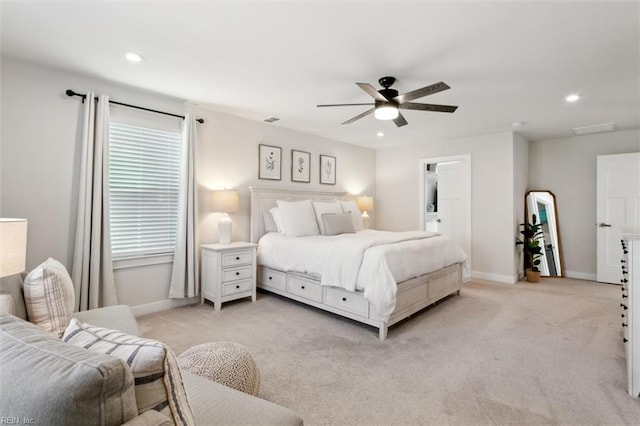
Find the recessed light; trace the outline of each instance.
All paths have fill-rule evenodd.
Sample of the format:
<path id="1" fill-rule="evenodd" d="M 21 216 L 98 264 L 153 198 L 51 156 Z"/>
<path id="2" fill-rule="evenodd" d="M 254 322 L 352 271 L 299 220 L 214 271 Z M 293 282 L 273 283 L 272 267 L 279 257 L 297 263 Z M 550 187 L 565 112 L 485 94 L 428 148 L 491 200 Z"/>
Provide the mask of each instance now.
<path id="1" fill-rule="evenodd" d="M 143 58 L 140 54 L 133 52 L 129 51 L 124 53 L 125 58 L 131 62 L 137 63 L 142 62 Z"/>
<path id="2" fill-rule="evenodd" d="M 578 101 L 581 97 L 579 94 L 571 94 L 565 97 L 565 101 L 571 103 Z"/>
<path id="3" fill-rule="evenodd" d="M 382 132 L 378 132 L 377 135 L 379 137 L 383 137 L 384 135 L 384 133 Z"/>

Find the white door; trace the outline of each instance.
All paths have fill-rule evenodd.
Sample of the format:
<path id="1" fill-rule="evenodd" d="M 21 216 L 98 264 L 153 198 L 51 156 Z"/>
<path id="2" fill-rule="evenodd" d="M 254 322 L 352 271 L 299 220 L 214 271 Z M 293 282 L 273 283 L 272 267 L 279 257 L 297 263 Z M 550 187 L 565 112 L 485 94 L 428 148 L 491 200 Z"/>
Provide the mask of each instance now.
<path id="1" fill-rule="evenodd" d="M 450 237 L 457 242 L 466 253 L 471 266 L 471 159 L 469 154 L 457 156 L 432 158 L 420 160 L 421 179 L 420 192 L 420 228 L 424 230 L 435 231 Z M 427 173 L 426 164 L 434 164 L 437 163 L 436 175 L 437 189 L 435 212 L 431 212 L 427 200 L 432 197 L 425 174 Z"/>
<path id="2" fill-rule="evenodd" d="M 597 282 L 620 283 L 622 250 L 620 241 L 625 230 L 640 226 L 640 153 L 632 153 L 628 154 L 597 156 Z"/>
<path id="3" fill-rule="evenodd" d="M 464 181 L 464 164 L 460 162 L 450 163 L 438 164 L 437 170 L 438 184 L 437 199 L 438 213 L 437 217 L 438 231 L 442 234 L 450 237 L 461 244 L 465 238 L 466 231 L 464 211 L 465 204 Z"/>

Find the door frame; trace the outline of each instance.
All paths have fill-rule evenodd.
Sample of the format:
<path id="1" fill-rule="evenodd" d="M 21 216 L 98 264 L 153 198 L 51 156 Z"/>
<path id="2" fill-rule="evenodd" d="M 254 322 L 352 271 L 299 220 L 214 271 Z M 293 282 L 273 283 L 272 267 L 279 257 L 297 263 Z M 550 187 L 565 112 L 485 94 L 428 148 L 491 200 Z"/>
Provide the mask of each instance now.
<path id="1" fill-rule="evenodd" d="M 426 178 L 425 173 L 426 165 L 433 163 L 441 163 L 459 161 L 465 164 L 468 177 L 465 187 L 467 188 L 467 206 L 465 214 L 466 220 L 466 227 L 469 233 L 468 237 L 469 241 L 468 248 L 463 247 L 467 256 L 470 270 L 472 263 L 472 243 L 471 212 L 472 192 L 471 181 L 472 183 L 471 153 L 446 156 L 432 157 L 423 158 L 418 160 L 419 180 L 418 208 L 419 212 L 418 219 L 419 220 L 418 229 L 425 231 L 425 182 Z"/>

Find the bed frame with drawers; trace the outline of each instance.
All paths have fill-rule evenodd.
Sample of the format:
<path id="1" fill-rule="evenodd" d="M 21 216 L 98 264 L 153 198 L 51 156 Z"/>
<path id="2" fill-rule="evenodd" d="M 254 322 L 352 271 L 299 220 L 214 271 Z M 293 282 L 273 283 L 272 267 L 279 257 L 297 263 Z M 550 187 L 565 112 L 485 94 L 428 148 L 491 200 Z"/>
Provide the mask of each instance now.
<path id="1" fill-rule="evenodd" d="M 338 287 L 321 286 L 319 278 L 295 272 L 285 272 L 258 266 L 257 284 L 260 288 L 302 303 L 378 328 L 380 340 L 386 339 L 389 327 L 417 312 L 454 293 L 460 294 L 462 279 L 462 265 L 457 263 L 436 271 L 399 283 L 396 298 L 396 306 L 388 321 L 384 321 L 373 306 L 365 299 L 361 291 L 351 292 Z M 326 201 L 348 199 L 344 192 L 323 192 L 250 187 L 251 195 L 251 242 L 257 243 L 265 232 L 262 213 L 277 205 L 277 200 L 297 201 L 310 199 L 316 201 Z"/>

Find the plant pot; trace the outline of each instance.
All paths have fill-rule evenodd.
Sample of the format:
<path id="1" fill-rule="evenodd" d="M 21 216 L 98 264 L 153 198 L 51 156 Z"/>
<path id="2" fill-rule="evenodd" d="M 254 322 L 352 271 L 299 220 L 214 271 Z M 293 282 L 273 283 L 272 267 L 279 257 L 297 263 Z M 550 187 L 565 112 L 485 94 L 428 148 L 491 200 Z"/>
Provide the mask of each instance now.
<path id="1" fill-rule="evenodd" d="M 534 271 L 530 269 L 526 269 L 526 278 L 528 282 L 534 283 L 538 283 L 540 280 L 540 272 L 538 271 Z"/>

